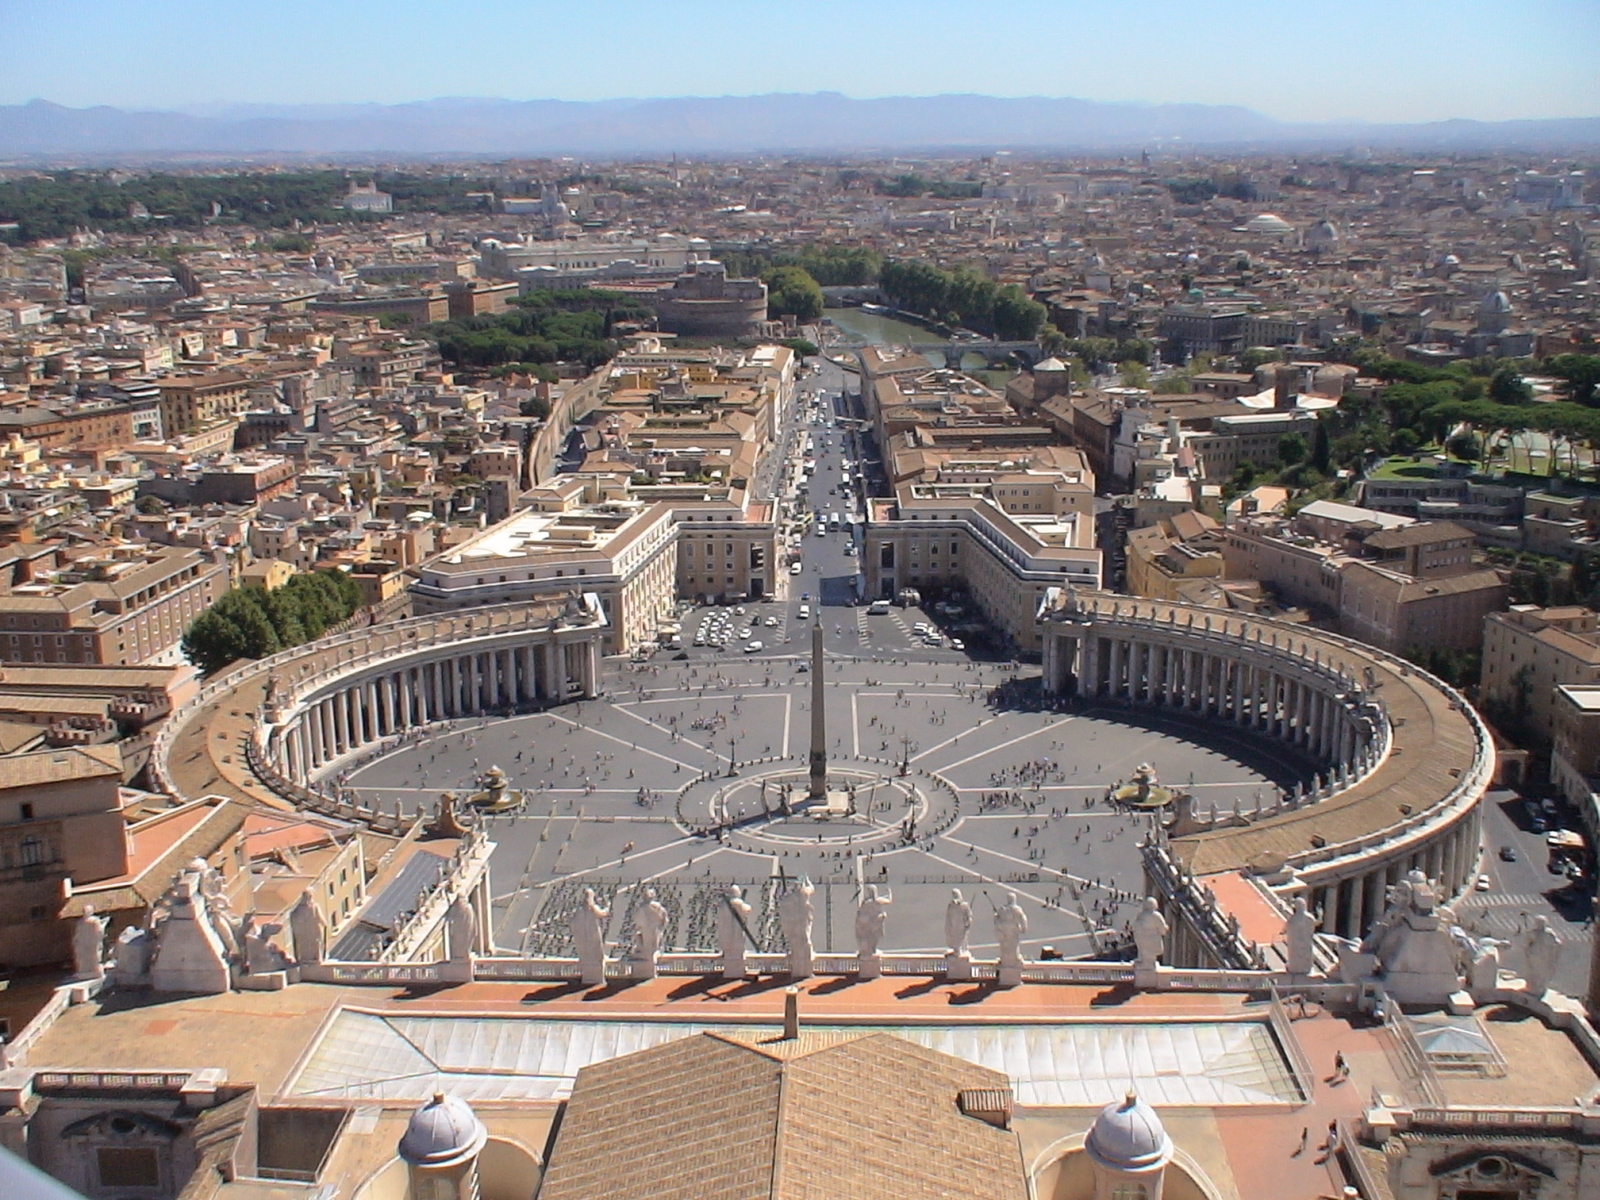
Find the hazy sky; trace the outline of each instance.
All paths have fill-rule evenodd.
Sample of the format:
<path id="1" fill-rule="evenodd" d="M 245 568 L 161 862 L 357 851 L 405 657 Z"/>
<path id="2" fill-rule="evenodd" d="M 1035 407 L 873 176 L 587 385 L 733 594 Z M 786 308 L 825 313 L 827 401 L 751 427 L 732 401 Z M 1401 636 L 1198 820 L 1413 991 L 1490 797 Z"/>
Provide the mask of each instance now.
<path id="1" fill-rule="evenodd" d="M 0 104 L 44 98 L 72 106 L 168 107 L 216 102 L 398 102 L 448 96 L 575 99 L 833 90 L 857 97 L 965 92 L 1121 101 L 1233 103 L 1294 120 L 1368 119 L 1381 121 L 1600 115 L 1600 0 L 833 0 L 203 0 L 0 0 Z"/>

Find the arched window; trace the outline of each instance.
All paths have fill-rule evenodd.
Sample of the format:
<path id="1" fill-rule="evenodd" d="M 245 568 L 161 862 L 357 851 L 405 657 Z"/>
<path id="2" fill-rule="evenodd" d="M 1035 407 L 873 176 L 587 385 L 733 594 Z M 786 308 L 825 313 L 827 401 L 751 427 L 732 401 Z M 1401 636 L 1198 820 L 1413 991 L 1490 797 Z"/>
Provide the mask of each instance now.
<path id="1" fill-rule="evenodd" d="M 1148 1194 L 1144 1183 L 1128 1182 L 1116 1184 L 1111 1194 L 1111 1200 L 1148 1200 Z"/>

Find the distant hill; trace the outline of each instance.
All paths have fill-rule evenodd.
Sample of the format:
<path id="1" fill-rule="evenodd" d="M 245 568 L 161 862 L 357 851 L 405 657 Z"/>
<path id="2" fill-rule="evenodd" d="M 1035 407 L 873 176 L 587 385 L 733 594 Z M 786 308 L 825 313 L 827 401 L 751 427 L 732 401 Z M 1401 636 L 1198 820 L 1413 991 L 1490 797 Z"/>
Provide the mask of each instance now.
<path id="1" fill-rule="evenodd" d="M 184 111 L 136 111 L 105 107 L 74 109 L 42 100 L 0 108 L 0 158 L 205 156 L 227 158 L 280 155 L 367 155 L 461 157 L 572 154 L 608 156 L 763 152 L 891 152 L 988 149 L 1049 150 L 1108 150 L 1184 146 L 1224 149 L 1373 148 L 1448 151 L 1579 148 L 1600 145 L 1600 118 L 1490 122 L 1457 120 L 1425 124 L 1292 124 L 1236 106 L 1114 104 L 1072 99 L 951 95 L 854 99 L 833 93 L 572 102 L 453 98 L 398 105 L 212 106 Z"/>

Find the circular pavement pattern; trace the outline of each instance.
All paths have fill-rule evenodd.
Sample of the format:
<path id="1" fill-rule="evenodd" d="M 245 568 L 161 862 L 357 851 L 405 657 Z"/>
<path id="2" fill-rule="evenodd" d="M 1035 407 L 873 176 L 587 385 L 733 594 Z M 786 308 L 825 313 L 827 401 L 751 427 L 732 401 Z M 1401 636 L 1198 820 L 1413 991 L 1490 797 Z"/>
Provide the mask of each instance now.
<path id="1" fill-rule="evenodd" d="M 986 663 L 828 660 L 825 678 L 830 795 L 811 801 L 806 789 L 812 679 L 799 657 L 609 665 L 604 698 L 538 712 L 437 726 L 428 737 L 350 771 L 343 782 L 366 801 L 432 808 L 443 790 L 471 791 L 476 774 L 498 764 L 527 798 L 522 811 L 489 817 L 495 944 L 510 953 L 571 954 L 567 920 L 588 887 L 612 910 L 609 939 L 631 944 L 633 911 L 650 886 L 671 915 L 666 946 L 680 950 L 714 950 L 717 906 L 727 884 L 739 883 L 755 910 L 750 928 L 765 952 L 783 950 L 775 902 L 789 882 L 808 876 L 815 885 L 817 953 L 851 953 L 855 910 L 868 883 L 891 891 L 884 950 L 942 954 L 943 912 L 953 886 L 973 905 L 975 955 L 995 953 L 991 914 L 1007 889 L 1016 892 L 1029 918 L 1028 951 L 1048 946 L 1067 959 L 1117 951 L 1142 889 L 1139 844 L 1152 818 L 1107 804 L 1105 791 L 1150 761 L 1163 783 L 1193 791 L 1199 809 L 1249 806 L 1308 774 L 1310 766 L 1275 744 L 1235 735 L 1230 729 L 1140 709 L 1039 703 L 1036 672 Z"/>

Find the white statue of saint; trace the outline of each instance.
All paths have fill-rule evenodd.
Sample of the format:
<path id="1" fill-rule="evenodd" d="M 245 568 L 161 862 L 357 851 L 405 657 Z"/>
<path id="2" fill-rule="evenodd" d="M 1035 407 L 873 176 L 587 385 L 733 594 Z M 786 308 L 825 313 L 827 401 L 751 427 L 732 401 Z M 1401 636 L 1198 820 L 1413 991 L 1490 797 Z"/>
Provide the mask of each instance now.
<path id="1" fill-rule="evenodd" d="M 797 884 L 786 891 L 780 901 L 780 920 L 788 947 L 789 973 L 792 978 L 806 978 L 812 976 L 814 953 L 812 935 L 814 912 L 811 898 L 815 889 L 809 877 L 802 877 Z"/>
<path id="2" fill-rule="evenodd" d="M 648 887 L 645 891 L 645 902 L 641 905 L 636 918 L 635 941 L 632 958 L 647 977 L 654 978 L 665 935 L 669 914 L 657 898 L 656 890 Z"/>
<path id="3" fill-rule="evenodd" d="M 604 983 L 605 959 L 605 931 L 611 912 L 597 901 L 592 888 L 585 888 L 583 900 L 575 912 L 571 921 L 571 932 L 575 945 L 583 982 L 590 985 Z"/>
<path id="4" fill-rule="evenodd" d="M 1524 957 L 1523 977 L 1528 991 L 1532 996 L 1541 996 L 1549 989 L 1550 983 L 1559 965 L 1562 943 L 1549 925 L 1547 917 L 1539 913 L 1532 918 L 1532 926 L 1519 938 Z"/>
<path id="5" fill-rule="evenodd" d="M 862 959 L 877 958 L 887 919 L 887 911 L 893 900 L 887 888 L 882 896 L 875 885 L 867 885 L 862 899 L 857 910 L 854 923 L 858 957 Z"/>
<path id="6" fill-rule="evenodd" d="M 1018 902 L 1016 893 L 1007 891 L 1005 903 L 995 910 L 994 922 L 999 951 L 999 959 L 1001 967 L 1020 967 L 1022 962 L 1021 951 L 1021 942 L 1028 929 L 1028 918 Z"/>
<path id="7" fill-rule="evenodd" d="M 458 963 L 470 962 L 475 945 L 477 920 L 471 904 L 465 895 L 458 895 L 452 901 L 446 913 L 446 927 L 449 959 Z"/>
<path id="8" fill-rule="evenodd" d="M 1170 926 L 1162 914 L 1154 897 L 1146 897 L 1141 910 L 1133 921 L 1132 930 L 1136 951 L 1136 967 L 1153 970 L 1158 964 L 1165 950 L 1165 940 Z"/>
<path id="9" fill-rule="evenodd" d="M 969 940 L 973 917 L 970 904 L 966 902 L 960 889 L 952 889 L 952 896 L 945 911 L 944 928 L 949 957 L 965 958 L 970 956 Z"/>
<path id="10" fill-rule="evenodd" d="M 730 885 L 717 914 L 717 938 L 723 977 L 727 979 L 743 978 L 747 975 L 746 954 L 749 937 L 748 930 L 752 906 L 742 898 L 742 889 L 736 885 Z"/>
<path id="11" fill-rule="evenodd" d="M 82 980 L 102 979 L 105 973 L 102 952 L 107 918 L 97 917 L 93 904 L 85 904 L 83 916 L 73 925 L 72 944 L 75 978 Z"/>
<path id="12" fill-rule="evenodd" d="M 1313 945 L 1317 925 L 1316 918 L 1310 912 L 1305 898 L 1302 894 L 1296 898 L 1293 910 L 1285 925 L 1284 936 L 1286 947 L 1286 966 L 1289 973 L 1296 975 L 1310 975 L 1314 966 Z"/>

